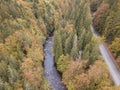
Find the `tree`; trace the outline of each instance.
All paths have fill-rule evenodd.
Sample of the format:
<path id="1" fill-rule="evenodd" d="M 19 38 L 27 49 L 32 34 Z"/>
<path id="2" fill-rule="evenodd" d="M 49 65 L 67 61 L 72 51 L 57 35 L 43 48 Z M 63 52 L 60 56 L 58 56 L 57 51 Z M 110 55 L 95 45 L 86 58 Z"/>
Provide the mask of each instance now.
<path id="1" fill-rule="evenodd" d="M 61 38 L 60 31 L 56 31 L 54 34 L 54 54 L 56 62 L 57 62 L 57 61 L 59 58 L 63 53 L 62 43 Z"/>
<path id="2" fill-rule="evenodd" d="M 68 65 L 69 65 L 71 61 L 71 57 L 69 55 L 63 56 L 65 55 L 61 55 L 58 60 L 57 63 L 57 68 L 60 72 L 64 73 L 66 70 L 67 68 L 68 70 Z"/>
<path id="3" fill-rule="evenodd" d="M 40 87 L 41 87 L 42 79 L 42 74 L 41 76 L 42 70 L 41 71 L 40 67 L 36 67 L 34 62 L 33 62 L 31 58 L 27 58 L 23 60 L 25 61 L 22 63 L 21 69 L 23 74 L 23 78 L 24 76 L 26 81 L 27 80 L 28 83 L 37 89 Z"/>
<path id="4" fill-rule="evenodd" d="M 104 61 L 99 60 L 97 61 L 92 65 L 88 71 L 88 75 L 90 82 L 89 90 L 106 90 L 102 88 L 104 88 L 109 87 L 107 88 L 112 87 L 112 84 L 109 78 L 109 76 L 107 68 L 105 64 L 105 63 L 102 62 Z"/>
<path id="5" fill-rule="evenodd" d="M 2 79 L 0 77 L 0 89 L 3 90 L 4 88 L 4 83 Z"/>
<path id="6" fill-rule="evenodd" d="M 110 46 L 111 49 L 115 56 L 116 57 L 120 56 L 120 38 L 115 38 L 114 42 L 113 40 L 112 43 Z"/>
<path id="7" fill-rule="evenodd" d="M 65 43 L 65 47 L 64 48 L 65 54 L 70 54 L 71 52 L 71 50 L 73 46 L 72 42 L 73 44 L 73 35 L 74 37 L 73 33 L 70 33 L 68 38 L 66 38 Z"/>
<path id="8" fill-rule="evenodd" d="M 95 18 L 93 22 L 96 30 L 101 34 L 104 32 L 104 27 L 107 13 L 105 12 L 107 12 L 109 8 L 109 4 L 104 2 L 98 7 L 98 10 L 96 12 Z"/>
<path id="9" fill-rule="evenodd" d="M 88 66 L 94 63 L 94 61 L 98 60 L 99 56 L 99 53 L 97 47 L 97 41 L 92 40 L 95 38 L 93 37 L 90 43 L 87 44 L 84 50 L 82 55 L 83 59 L 87 60 L 86 59 L 88 60 L 88 64 L 87 62 Z"/>
<path id="10" fill-rule="evenodd" d="M 19 80 L 19 75 L 17 71 L 12 67 L 8 66 L 8 79 L 10 84 L 13 85 L 14 85 L 14 81 L 15 83 L 18 78 Z"/>
<path id="11" fill-rule="evenodd" d="M 68 90 L 78 90 L 83 88 L 87 88 L 85 84 L 89 84 L 85 81 L 88 81 L 88 79 L 84 77 L 88 76 L 84 74 L 85 64 L 86 66 L 86 61 L 82 60 L 75 60 L 77 61 L 70 60 L 72 61 L 68 61 L 70 62 L 65 70 L 63 74 L 63 81 L 66 86 L 67 86 Z"/>
<path id="12" fill-rule="evenodd" d="M 4 85 L 4 90 L 13 90 L 13 88 L 8 84 L 10 83 L 5 82 Z"/>
<path id="13" fill-rule="evenodd" d="M 7 64 L 2 60 L 0 63 L 0 78 L 1 76 L 3 80 L 7 81 L 8 77 L 8 71 L 7 73 L 8 67 L 7 69 Z"/>
<path id="14" fill-rule="evenodd" d="M 95 12 L 103 1 L 104 0 L 90 0 L 90 3 L 91 11 Z"/>
<path id="15" fill-rule="evenodd" d="M 77 39 L 78 41 L 77 36 L 75 33 L 73 40 L 73 46 L 71 51 L 71 55 L 75 60 L 77 58 L 78 52 L 78 46 L 77 41 L 78 43 Z"/>

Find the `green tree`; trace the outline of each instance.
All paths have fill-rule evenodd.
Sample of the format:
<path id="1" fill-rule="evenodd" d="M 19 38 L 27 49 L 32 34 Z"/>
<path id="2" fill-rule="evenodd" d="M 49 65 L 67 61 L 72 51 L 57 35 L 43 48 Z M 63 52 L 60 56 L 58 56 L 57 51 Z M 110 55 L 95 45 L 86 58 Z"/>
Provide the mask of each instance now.
<path id="1" fill-rule="evenodd" d="M 115 39 L 110 46 L 111 49 L 115 56 L 116 57 L 120 56 L 120 38 L 115 38 Z"/>
<path id="2" fill-rule="evenodd" d="M 63 53 L 62 43 L 61 38 L 60 31 L 56 31 L 54 34 L 54 54 L 56 62 L 58 59 Z"/>
<path id="3" fill-rule="evenodd" d="M 65 49 L 64 47 L 65 54 L 70 54 L 71 52 L 71 50 L 73 46 L 72 42 L 73 44 L 73 38 L 74 34 L 72 33 L 70 33 L 68 38 L 66 38 L 65 43 Z"/>
<path id="4" fill-rule="evenodd" d="M 10 83 L 5 82 L 4 85 L 4 90 L 13 90 L 13 88 L 8 84 Z"/>

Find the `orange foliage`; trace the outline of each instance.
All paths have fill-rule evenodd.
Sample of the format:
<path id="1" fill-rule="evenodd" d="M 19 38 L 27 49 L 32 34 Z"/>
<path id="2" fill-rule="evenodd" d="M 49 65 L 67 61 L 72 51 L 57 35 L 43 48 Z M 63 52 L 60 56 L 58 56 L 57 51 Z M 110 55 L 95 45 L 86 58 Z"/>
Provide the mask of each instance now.
<path id="1" fill-rule="evenodd" d="M 68 89 L 69 90 L 105 90 L 103 89 L 108 88 L 112 86 L 111 84 L 111 80 L 110 82 L 108 71 L 106 66 L 104 62 L 103 64 L 103 61 L 99 60 L 97 61 L 92 65 L 90 67 L 87 71 L 86 69 L 87 61 L 85 60 L 79 60 L 75 61 L 70 61 L 70 64 L 69 64 L 67 69 L 63 72 L 63 81 L 67 87 Z"/>
<path id="2" fill-rule="evenodd" d="M 40 87 L 41 82 L 42 78 L 41 77 L 41 73 L 42 73 L 40 68 L 35 66 L 35 65 L 31 58 L 27 58 L 23 60 L 25 61 L 22 63 L 21 69 L 23 73 L 23 75 L 30 83 L 36 87 Z"/>
<path id="3" fill-rule="evenodd" d="M 73 87 L 77 90 L 79 90 L 77 89 L 81 87 L 79 86 L 84 86 L 85 84 L 86 82 L 86 84 L 90 82 L 89 81 L 86 76 L 88 76 L 84 74 L 84 70 L 86 63 L 86 61 L 82 61 L 76 60 L 78 61 L 71 61 L 69 65 L 68 64 L 68 68 L 65 72 L 64 74 L 63 72 L 63 81 L 67 86 L 68 88 L 72 86 L 69 86 L 72 84 L 73 86 L 71 87 Z M 84 80 L 85 81 L 82 80 L 83 78 Z M 71 84 L 70 83 L 71 81 Z"/>
<path id="4" fill-rule="evenodd" d="M 94 25 L 97 26 L 101 19 L 109 8 L 109 4 L 108 3 L 104 3 L 104 1 L 100 6 L 96 12 L 96 16 L 94 20 Z"/>
<path id="5" fill-rule="evenodd" d="M 104 63 L 99 60 L 95 62 L 94 65 L 93 64 L 88 72 L 88 76 L 93 79 L 95 80 L 93 81 L 96 81 L 100 79 L 102 75 L 103 76 L 109 77 L 108 76 L 108 70 L 107 72 L 106 67 Z M 104 69 L 103 70 L 103 68 L 104 68 Z"/>
<path id="6" fill-rule="evenodd" d="M 77 90 L 82 89 L 80 90 L 84 90 L 88 88 L 89 88 L 90 81 L 87 74 L 83 73 L 79 75 L 76 75 L 75 79 L 73 80 L 74 86 L 76 89 Z"/>

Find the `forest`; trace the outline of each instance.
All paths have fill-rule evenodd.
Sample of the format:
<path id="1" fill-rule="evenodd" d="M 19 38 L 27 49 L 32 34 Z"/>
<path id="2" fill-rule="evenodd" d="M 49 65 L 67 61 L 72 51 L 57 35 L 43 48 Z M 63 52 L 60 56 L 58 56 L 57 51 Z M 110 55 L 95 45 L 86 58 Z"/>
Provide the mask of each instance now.
<path id="1" fill-rule="evenodd" d="M 66 86 L 67 90 L 120 90 L 120 86 L 116 86 L 113 81 L 111 77 L 107 66 L 99 50 L 98 45 L 103 41 L 106 43 L 108 48 L 112 54 L 115 59 L 116 66 L 120 69 L 120 9 L 120 0 L 0 0 L 0 90 L 53 90 L 50 85 L 46 78 L 44 78 L 44 64 L 43 66 L 45 56 L 44 51 L 44 44 L 49 35 L 53 34 L 53 49 L 55 64 L 58 71 L 60 73 L 63 84 Z M 101 36 L 98 38 L 95 37 L 91 29 L 91 25 L 93 25 L 96 31 Z M 92 17 L 93 13 L 95 15 L 93 19 Z"/>

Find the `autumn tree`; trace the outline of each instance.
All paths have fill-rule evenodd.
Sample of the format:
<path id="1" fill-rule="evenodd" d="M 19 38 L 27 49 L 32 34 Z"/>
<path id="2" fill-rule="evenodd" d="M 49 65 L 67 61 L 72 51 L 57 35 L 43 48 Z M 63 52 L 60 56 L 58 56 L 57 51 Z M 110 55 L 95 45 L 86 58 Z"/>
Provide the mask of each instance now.
<path id="1" fill-rule="evenodd" d="M 115 56 L 116 57 L 120 56 L 120 38 L 115 38 L 115 39 L 112 43 L 110 47 Z"/>
<path id="2" fill-rule="evenodd" d="M 109 6 L 109 4 L 104 2 L 98 7 L 98 10 L 96 12 L 95 18 L 93 22 L 96 30 L 98 31 L 98 33 L 102 34 L 104 30 L 103 28 L 104 28 L 106 17 L 107 13 L 105 12 L 108 12 Z"/>

